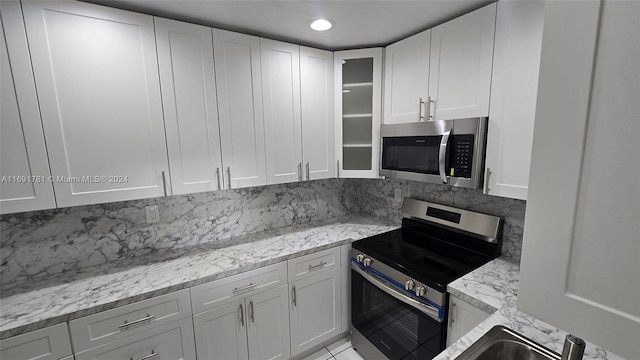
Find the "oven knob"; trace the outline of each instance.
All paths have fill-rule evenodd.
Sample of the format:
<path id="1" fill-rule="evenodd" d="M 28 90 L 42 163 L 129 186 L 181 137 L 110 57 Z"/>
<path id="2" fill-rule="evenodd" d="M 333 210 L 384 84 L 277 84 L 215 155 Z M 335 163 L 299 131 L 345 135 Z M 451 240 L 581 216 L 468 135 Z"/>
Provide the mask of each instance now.
<path id="1" fill-rule="evenodd" d="M 357 254 L 356 259 L 356 260 L 358 263 L 362 263 L 364 258 L 364 255 L 362 254 Z"/>
<path id="2" fill-rule="evenodd" d="M 409 291 L 414 289 L 415 285 L 414 281 L 410 279 L 405 282 L 405 290 Z"/>
<path id="3" fill-rule="evenodd" d="M 419 286 L 415 288 L 415 292 L 416 296 L 421 296 L 425 295 L 426 291 L 426 290 L 423 286 Z"/>
<path id="4" fill-rule="evenodd" d="M 370 266 L 372 261 L 371 259 L 367 257 L 363 261 L 364 266 L 366 267 Z"/>

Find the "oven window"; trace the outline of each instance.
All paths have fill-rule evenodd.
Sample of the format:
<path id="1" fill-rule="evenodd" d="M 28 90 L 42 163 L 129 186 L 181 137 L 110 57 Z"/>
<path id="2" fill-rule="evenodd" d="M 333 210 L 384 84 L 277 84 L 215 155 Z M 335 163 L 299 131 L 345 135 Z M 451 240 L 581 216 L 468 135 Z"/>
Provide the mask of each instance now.
<path id="1" fill-rule="evenodd" d="M 352 270 L 352 325 L 384 354 L 392 360 L 431 359 L 443 350 L 443 340 L 445 336 L 445 324 L 437 321 L 410 306 L 405 304 L 382 291 L 370 283 L 356 272 Z"/>
<path id="2" fill-rule="evenodd" d="M 441 136 L 413 136 L 409 137 L 384 137 L 382 141 L 382 169 L 413 172 L 428 174 L 439 174 L 439 149 Z"/>

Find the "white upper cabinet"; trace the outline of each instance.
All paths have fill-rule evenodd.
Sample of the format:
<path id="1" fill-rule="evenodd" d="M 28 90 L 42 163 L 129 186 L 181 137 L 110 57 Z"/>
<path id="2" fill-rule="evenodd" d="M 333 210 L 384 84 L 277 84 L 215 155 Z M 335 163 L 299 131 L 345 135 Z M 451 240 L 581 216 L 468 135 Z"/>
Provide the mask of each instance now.
<path id="1" fill-rule="evenodd" d="M 336 168 L 334 142 L 335 137 L 334 130 L 334 117 L 333 52 L 304 47 L 300 47 L 300 70 L 301 100 L 302 128 L 302 136 L 304 176 L 305 180 L 312 180 L 336 177 Z"/>
<path id="2" fill-rule="evenodd" d="M 485 117 L 489 115 L 489 105 L 496 11 L 496 4 L 494 3 L 440 25 L 432 29 L 431 42 L 429 88 L 430 104 L 428 104 L 429 116 L 433 116 L 437 120 L 477 117 Z"/>
<path id="3" fill-rule="evenodd" d="M 260 55 L 260 43 L 257 37 L 217 29 L 213 29 L 215 68 L 222 154 L 225 170 L 224 175 L 227 188 L 235 188 L 266 185 L 266 166 Z"/>
<path id="4" fill-rule="evenodd" d="M 300 51 L 297 45 L 266 39 L 260 39 L 262 74 L 266 155 L 267 179 L 267 184 L 275 184 L 299 181 L 303 180 L 300 98 Z"/>
<path id="5" fill-rule="evenodd" d="M 485 192 L 487 194 L 526 200 L 527 198 L 531 152 L 536 105 L 544 13 L 544 1 L 533 0 L 531 1 L 502 1 L 498 2 L 494 56 L 486 159 Z"/>
<path id="6" fill-rule="evenodd" d="M 429 120 L 425 105 L 428 100 L 429 82 L 429 60 L 431 36 L 431 30 L 427 30 L 397 42 L 386 47 L 385 52 L 384 91 L 384 113 L 382 123 L 389 124 L 415 122 Z"/>
<path id="7" fill-rule="evenodd" d="M 381 114 L 382 48 L 339 51 L 334 53 L 335 118 L 336 122 L 336 139 L 337 177 L 350 178 L 378 178 Z"/>
<path id="8" fill-rule="evenodd" d="M 56 206 L 51 182 L 47 155 L 29 54 L 20 5 L 19 1 L 3 1 L 0 8 L 2 27 L 0 27 L 1 49 L 1 86 L 0 161 L 0 214 L 46 209 L 52 208 Z"/>
<path id="9" fill-rule="evenodd" d="M 162 96 L 172 189 L 173 194 L 182 194 L 218 190 L 223 187 L 222 168 L 214 70 L 212 28 L 155 17 L 156 34 Z"/>
<path id="10" fill-rule="evenodd" d="M 127 200 L 165 195 L 169 191 L 168 172 L 166 146 L 158 74 L 153 17 L 81 2 L 57 2 L 25 1 L 23 7 L 26 26 L 50 163 L 57 203 L 60 207 Z"/>
<path id="11" fill-rule="evenodd" d="M 637 359 L 640 352 L 640 194 L 640 170 L 638 166 L 640 153 L 640 123 L 638 115 L 640 94 L 640 41 L 640 2 L 606 1 L 579 2 L 549 1 L 545 4 L 544 22 L 529 194 L 527 202 L 518 299 L 518 309 L 628 359 Z"/>

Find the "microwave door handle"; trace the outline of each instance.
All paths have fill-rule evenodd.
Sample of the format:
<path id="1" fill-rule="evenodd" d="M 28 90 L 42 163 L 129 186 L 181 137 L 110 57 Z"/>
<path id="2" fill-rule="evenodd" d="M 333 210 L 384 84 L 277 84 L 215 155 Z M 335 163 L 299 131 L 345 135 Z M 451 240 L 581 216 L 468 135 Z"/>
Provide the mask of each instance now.
<path id="1" fill-rule="evenodd" d="M 439 173 L 443 184 L 448 184 L 445 166 L 446 156 L 447 150 L 447 146 L 451 130 L 448 130 L 443 134 L 440 145 L 439 150 Z"/>

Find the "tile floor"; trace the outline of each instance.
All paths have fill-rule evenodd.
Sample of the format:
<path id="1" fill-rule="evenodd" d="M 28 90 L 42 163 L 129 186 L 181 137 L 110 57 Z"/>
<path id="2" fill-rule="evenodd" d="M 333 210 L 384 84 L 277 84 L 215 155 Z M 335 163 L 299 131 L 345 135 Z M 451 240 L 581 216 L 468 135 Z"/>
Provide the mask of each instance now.
<path id="1" fill-rule="evenodd" d="M 345 338 L 341 339 L 330 345 L 312 354 L 304 359 L 302 360 L 364 360 L 352 347 L 350 337 Z"/>

